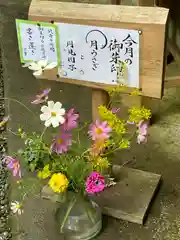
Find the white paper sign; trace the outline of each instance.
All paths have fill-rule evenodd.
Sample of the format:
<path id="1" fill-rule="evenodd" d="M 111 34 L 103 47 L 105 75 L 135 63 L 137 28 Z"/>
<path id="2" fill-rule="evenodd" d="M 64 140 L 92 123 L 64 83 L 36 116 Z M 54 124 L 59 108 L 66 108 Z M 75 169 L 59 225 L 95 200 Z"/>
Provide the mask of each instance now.
<path id="1" fill-rule="evenodd" d="M 60 58 L 59 47 L 58 30 L 56 25 L 49 23 L 39 23 L 25 20 L 21 20 L 17 19 L 16 22 L 17 32 L 18 36 L 18 40 L 21 62 L 37 61 L 42 60 L 48 60 L 48 62 L 59 62 L 60 64 Z"/>
<path id="2" fill-rule="evenodd" d="M 139 34 L 137 30 L 120 29 L 101 27 L 81 25 L 58 23 L 59 35 L 60 35 L 59 42 L 61 53 L 61 62 L 62 66 L 59 70 L 59 74 L 61 77 L 86 81 L 108 84 L 117 84 L 117 81 L 127 85 L 130 87 L 134 87 L 139 88 Z"/>

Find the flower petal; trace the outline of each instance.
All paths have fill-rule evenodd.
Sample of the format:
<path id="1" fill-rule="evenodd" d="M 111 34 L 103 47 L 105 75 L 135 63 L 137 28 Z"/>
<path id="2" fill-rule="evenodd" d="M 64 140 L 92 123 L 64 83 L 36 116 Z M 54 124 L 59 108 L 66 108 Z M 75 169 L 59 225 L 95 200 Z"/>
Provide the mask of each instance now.
<path id="1" fill-rule="evenodd" d="M 48 101 L 48 106 L 49 110 L 52 110 L 50 111 L 55 110 L 53 109 L 55 104 L 54 105 L 54 101 Z"/>
<path id="2" fill-rule="evenodd" d="M 58 102 L 57 101 L 54 105 L 54 109 L 52 110 L 55 110 L 58 109 L 56 110 L 61 109 L 62 105 L 62 103 Z"/>
<path id="3" fill-rule="evenodd" d="M 17 212 L 17 208 L 13 208 L 15 209 L 11 209 L 14 214 Z"/>
<path id="4" fill-rule="evenodd" d="M 51 121 L 52 125 L 54 128 L 59 126 L 59 122 L 61 122 L 57 119 L 59 118 L 53 117 L 55 118 L 51 118 Z"/>
<path id="5" fill-rule="evenodd" d="M 41 60 L 36 63 L 42 68 L 45 68 L 47 66 L 48 62 L 47 60 Z"/>
<path id="6" fill-rule="evenodd" d="M 43 113 L 47 113 L 50 112 L 48 107 L 45 105 L 44 104 L 41 108 L 41 110 Z"/>
<path id="7" fill-rule="evenodd" d="M 37 63 L 34 62 L 31 62 L 28 67 L 30 70 L 37 71 L 41 69 L 41 65 L 40 67 Z"/>
<path id="8" fill-rule="evenodd" d="M 39 104 L 44 102 L 45 100 L 44 99 L 40 99 L 40 97 L 38 100 L 38 98 L 34 100 L 30 103 L 33 104 Z"/>
<path id="9" fill-rule="evenodd" d="M 59 115 L 64 115 L 65 113 L 65 109 L 63 108 L 59 109 L 56 110 L 58 116 Z"/>
<path id="10" fill-rule="evenodd" d="M 42 121 L 46 121 L 50 119 L 51 118 L 51 114 L 49 113 L 42 113 L 44 114 L 40 114 L 40 120 Z"/>
<path id="11" fill-rule="evenodd" d="M 65 122 L 65 118 L 62 116 L 59 115 L 56 117 L 61 124 L 63 124 Z"/>
<path id="12" fill-rule="evenodd" d="M 22 213 L 22 210 L 21 209 L 17 209 L 18 216 L 19 215 L 23 214 Z"/>
<path id="13" fill-rule="evenodd" d="M 48 95 L 51 90 L 51 88 L 46 88 L 48 89 L 44 89 L 42 93 L 44 95 Z"/>
<path id="14" fill-rule="evenodd" d="M 33 62 L 28 62 L 24 64 L 23 63 L 22 67 L 29 67 L 32 63 Z"/>
<path id="15" fill-rule="evenodd" d="M 40 70 L 38 70 L 34 72 L 33 73 L 34 76 L 40 76 L 43 72 L 41 68 Z"/>
<path id="16" fill-rule="evenodd" d="M 52 121 L 51 117 L 50 119 L 46 120 L 44 124 L 47 128 L 48 127 L 51 125 Z"/>
<path id="17" fill-rule="evenodd" d="M 56 67 L 57 67 L 57 62 L 50 62 L 52 63 L 48 63 L 45 67 L 44 69 L 52 69 Z"/>

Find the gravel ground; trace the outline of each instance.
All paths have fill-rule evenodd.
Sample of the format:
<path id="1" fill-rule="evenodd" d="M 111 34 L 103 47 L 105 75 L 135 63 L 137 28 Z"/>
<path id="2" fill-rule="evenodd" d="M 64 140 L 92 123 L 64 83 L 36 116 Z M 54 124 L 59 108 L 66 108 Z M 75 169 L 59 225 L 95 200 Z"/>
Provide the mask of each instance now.
<path id="1" fill-rule="evenodd" d="M 8 218 L 9 212 L 8 189 L 8 174 L 5 166 L 4 157 L 6 150 L 7 145 L 6 142 L 6 138 L 2 135 L 4 135 L 4 127 L 3 127 L 1 128 L 0 129 L 0 240 L 6 240 L 11 239 L 11 232 L 9 226 Z M 5 105 L 4 100 L 1 99 L 4 97 L 3 74 L 3 71 L 1 59 L 1 50 L 0 53 L 0 99 L 1 97 L 0 104 L 0 121 L 2 120 L 5 114 Z"/>

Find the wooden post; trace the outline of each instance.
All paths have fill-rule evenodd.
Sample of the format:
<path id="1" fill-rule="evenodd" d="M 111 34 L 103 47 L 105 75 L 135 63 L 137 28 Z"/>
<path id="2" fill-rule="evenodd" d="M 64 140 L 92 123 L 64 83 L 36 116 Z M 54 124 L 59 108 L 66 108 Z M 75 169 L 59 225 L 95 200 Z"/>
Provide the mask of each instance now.
<path id="1" fill-rule="evenodd" d="M 92 117 L 93 121 L 94 121 L 99 118 L 98 109 L 99 106 L 102 105 L 108 106 L 109 102 L 109 96 L 107 92 L 102 90 L 96 89 L 92 89 Z"/>

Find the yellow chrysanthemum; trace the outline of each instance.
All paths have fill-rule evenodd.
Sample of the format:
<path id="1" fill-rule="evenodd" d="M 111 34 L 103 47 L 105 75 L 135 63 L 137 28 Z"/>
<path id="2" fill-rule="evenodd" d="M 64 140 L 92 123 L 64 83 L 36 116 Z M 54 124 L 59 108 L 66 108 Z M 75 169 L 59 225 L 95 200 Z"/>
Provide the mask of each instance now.
<path id="1" fill-rule="evenodd" d="M 120 142 L 119 146 L 122 150 L 123 149 L 129 148 L 130 144 L 130 142 L 126 139 L 122 139 Z"/>
<path id="2" fill-rule="evenodd" d="M 126 86 L 122 84 L 118 84 L 114 87 L 108 88 L 106 90 L 110 96 L 116 95 L 125 91 L 125 88 Z"/>
<path id="3" fill-rule="evenodd" d="M 100 172 L 101 172 L 101 170 L 109 168 L 110 164 L 107 158 L 108 157 L 99 157 L 93 161 L 93 170 Z"/>
<path id="4" fill-rule="evenodd" d="M 142 119 L 146 120 L 149 120 L 151 117 L 151 112 L 150 110 L 143 107 L 141 108 L 135 107 L 133 107 L 129 109 L 129 122 L 135 122 L 137 125 Z"/>
<path id="5" fill-rule="evenodd" d="M 57 193 L 63 192 L 67 189 L 69 182 L 67 178 L 64 174 L 60 173 L 56 173 L 52 175 L 51 180 L 50 178 L 48 185 L 49 183 L 49 185 L 52 189 L 55 192 L 59 192 Z"/>
<path id="6" fill-rule="evenodd" d="M 142 92 L 137 88 L 131 92 L 130 95 L 133 96 L 141 96 L 142 94 Z"/>
<path id="7" fill-rule="evenodd" d="M 47 165 L 45 165 L 43 169 L 43 170 L 38 172 L 38 177 L 41 179 L 46 179 L 51 175 L 51 171 L 49 169 L 49 164 Z"/>

